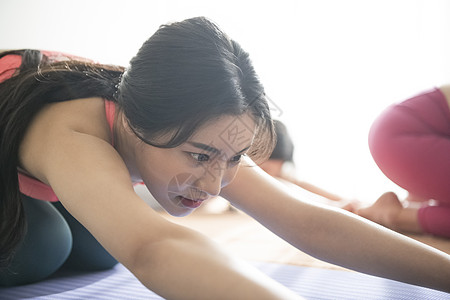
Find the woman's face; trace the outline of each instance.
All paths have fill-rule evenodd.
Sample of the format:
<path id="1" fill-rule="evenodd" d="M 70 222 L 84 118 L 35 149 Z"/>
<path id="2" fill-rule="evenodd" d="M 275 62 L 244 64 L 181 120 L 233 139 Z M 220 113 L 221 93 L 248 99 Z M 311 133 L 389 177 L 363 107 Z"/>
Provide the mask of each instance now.
<path id="1" fill-rule="evenodd" d="M 203 201 L 218 195 L 223 187 L 230 183 L 234 178 L 240 164 L 241 158 L 247 151 L 253 142 L 256 126 L 255 121 L 247 114 L 239 116 L 224 116 L 209 122 L 202 126 L 186 143 L 174 148 L 159 148 L 142 143 L 136 148 L 135 159 L 136 166 L 142 179 L 154 197 L 167 212 L 175 216 L 185 216 L 201 205 Z"/>

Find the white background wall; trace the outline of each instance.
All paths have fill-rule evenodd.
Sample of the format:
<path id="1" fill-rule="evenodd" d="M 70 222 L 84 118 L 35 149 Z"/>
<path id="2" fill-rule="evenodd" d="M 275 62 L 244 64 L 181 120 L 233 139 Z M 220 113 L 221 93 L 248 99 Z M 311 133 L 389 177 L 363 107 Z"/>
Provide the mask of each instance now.
<path id="1" fill-rule="evenodd" d="M 280 118 L 288 125 L 297 146 L 295 156 L 300 177 L 341 195 L 371 201 L 384 191 L 390 189 L 404 193 L 381 174 L 373 162 L 367 146 L 367 133 L 374 118 L 387 106 L 421 91 L 450 81 L 450 0 L 361 0 L 245 1 L 241 0 L 213 1 L 87 0 L 70 1 L 62 0 L 0 0 L 0 48 L 34 48 L 58 50 L 93 58 L 102 62 L 126 65 L 142 43 L 163 23 L 203 15 L 214 20 L 249 52 L 270 97 L 282 111 Z"/>

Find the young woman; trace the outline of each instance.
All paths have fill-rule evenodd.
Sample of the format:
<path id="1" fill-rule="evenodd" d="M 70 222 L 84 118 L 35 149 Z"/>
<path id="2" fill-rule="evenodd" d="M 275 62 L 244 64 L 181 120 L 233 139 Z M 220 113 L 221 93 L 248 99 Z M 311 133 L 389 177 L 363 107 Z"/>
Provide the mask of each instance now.
<path id="1" fill-rule="evenodd" d="M 2 285 L 17 285 L 42 280 L 62 266 L 97 270 L 111 267 L 118 261 L 124 265 L 147 287 L 165 298 L 178 299 L 290 299 L 298 296 L 225 253 L 201 234 L 169 222 L 153 210 L 134 193 L 133 182 L 143 182 L 166 211 L 175 216 L 187 215 L 209 198 L 219 194 L 302 251 L 329 262 L 367 273 L 442 290 L 450 291 L 450 256 L 346 212 L 306 203 L 294 196 L 281 184 L 252 163 L 251 158 L 260 159 L 268 156 L 273 146 L 273 127 L 264 93 L 247 55 L 236 42 L 228 38 L 216 25 L 204 18 L 194 18 L 162 27 L 144 44 L 125 71 L 120 68 L 73 60 L 57 62 L 65 57 L 38 51 L 20 51 L 2 55 L 5 67 L 0 71 L 7 79 L 0 86 L 0 186 L 1 200 L 0 255 L 4 268 L 0 278 Z M 52 204 L 41 200 L 59 201 Z"/>
<path id="2" fill-rule="evenodd" d="M 391 106 L 384 111 L 373 124 L 369 136 L 369 145 L 374 159 L 382 171 L 394 182 L 410 193 L 405 202 L 401 202 L 393 192 L 384 193 L 374 204 L 369 207 L 358 210 L 358 214 L 397 231 L 419 233 L 425 233 L 450 238 L 450 84 L 441 87 L 426 91 L 400 103 Z"/>

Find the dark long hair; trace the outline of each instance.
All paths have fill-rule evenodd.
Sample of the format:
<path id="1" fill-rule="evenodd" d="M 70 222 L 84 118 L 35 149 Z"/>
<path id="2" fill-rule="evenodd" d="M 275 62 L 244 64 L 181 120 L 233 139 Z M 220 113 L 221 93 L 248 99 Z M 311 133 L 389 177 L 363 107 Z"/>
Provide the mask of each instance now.
<path id="1" fill-rule="evenodd" d="M 124 69 L 72 60 L 60 62 L 52 62 L 38 50 L 21 50 L 1 53 L 0 58 L 12 54 L 22 56 L 22 62 L 17 74 L 0 84 L 0 267 L 5 267 L 11 260 L 15 249 L 25 235 L 26 225 L 19 189 L 17 171 L 19 165 L 18 150 L 24 135 L 32 119 L 43 106 L 49 103 L 96 96 L 102 97 L 113 100 L 116 86 Z"/>
<path id="2" fill-rule="evenodd" d="M 273 120 L 276 136 L 277 138 L 275 146 L 272 153 L 269 158 L 271 159 L 275 159 L 293 163 L 294 145 L 292 139 L 286 126 L 284 123 L 278 120 Z"/>
<path id="3" fill-rule="evenodd" d="M 18 184 L 17 170 L 19 145 L 32 119 L 43 106 L 49 103 L 96 96 L 106 98 L 117 103 L 118 108 L 122 110 L 131 128 L 142 141 L 157 147 L 175 147 L 186 141 L 200 126 L 217 117 L 225 115 L 239 116 L 249 112 L 257 124 L 257 131 L 254 143 L 249 153 L 252 157 L 267 158 L 272 151 L 274 143 L 274 130 L 264 90 L 254 70 L 247 53 L 208 19 L 201 17 L 161 26 L 151 38 L 146 41 L 133 59 L 125 73 L 123 68 L 89 63 L 75 60 L 53 62 L 39 51 L 25 50 L 12 52 L 22 56 L 22 64 L 17 74 L 0 85 L 0 264 L 6 266 L 24 235 L 26 224 Z M 157 143 L 158 137 L 170 133 L 171 137 L 163 143 Z"/>
<path id="4" fill-rule="evenodd" d="M 146 143 L 158 147 L 174 147 L 184 142 L 204 123 L 224 115 L 238 116 L 249 112 L 257 124 L 257 131 L 253 146 L 248 153 L 254 158 L 262 159 L 269 156 L 274 146 L 274 133 L 267 100 L 263 87 L 259 80 L 248 55 L 237 42 L 231 39 L 213 22 L 203 17 L 198 17 L 179 22 L 161 26 L 157 32 L 145 42 L 131 62 L 119 86 L 118 101 L 131 127 L 139 138 Z M 156 141 L 163 134 L 169 134 L 170 138 L 162 143 Z"/>

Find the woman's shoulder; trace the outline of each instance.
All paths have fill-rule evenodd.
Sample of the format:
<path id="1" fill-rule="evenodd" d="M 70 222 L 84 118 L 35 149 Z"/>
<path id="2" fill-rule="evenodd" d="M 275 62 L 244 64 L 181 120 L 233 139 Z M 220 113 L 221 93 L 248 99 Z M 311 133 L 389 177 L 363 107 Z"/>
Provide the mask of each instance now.
<path id="1" fill-rule="evenodd" d="M 47 104 L 39 111 L 30 124 L 22 141 L 21 148 L 26 147 L 35 148 L 36 144 L 42 141 L 51 141 L 57 139 L 62 135 L 76 132 L 98 138 L 111 143 L 111 136 L 108 122 L 106 117 L 105 108 L 105 99 L 98 97 L 83 98 Z"/>
<path id="2" fill-rule="evenodd" d="M 66 128 L 85 134 L 96 136 L 100 138 L 108 140 L 110 138 L 108 122 L 106 117 L 105 108 L 105 99 L 98 97 L 90 97 L 48 104 L 38 114 L 33 122 L 37 126 L 41 126 L 49 131 L 49 125 L 53 128 Z M 45 130 L 41 133 L 45 134 Z"/>
<path id="3" fill-rule="evenodd" d="M 30 124 L 20 145 L 19 155 L 22 167 L 34 176 L 36 176 L 29 167 L 27 162 L 31 162 L 41 156 L 46 156 L 46 153 L 38 153 L 37 149 L 43 149 L 43 144 L 50 145 L 54 148 L 58 148 L 60 141 L 68 141 L 74 133 L 79 133 L 85 136 L 90 136 L 95 139 L 89 139 L 93 142 L 95 140 L 102 140 L 111 144 L 111 137 L 105 111 L 104 98 L 94 97 L 90 98 L 75 99 L 67 101 L 48 104 L 40 110 Z"/>

